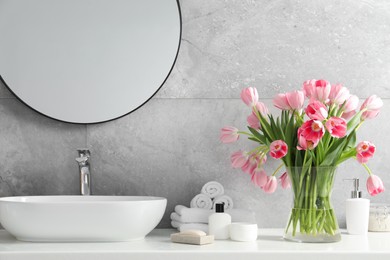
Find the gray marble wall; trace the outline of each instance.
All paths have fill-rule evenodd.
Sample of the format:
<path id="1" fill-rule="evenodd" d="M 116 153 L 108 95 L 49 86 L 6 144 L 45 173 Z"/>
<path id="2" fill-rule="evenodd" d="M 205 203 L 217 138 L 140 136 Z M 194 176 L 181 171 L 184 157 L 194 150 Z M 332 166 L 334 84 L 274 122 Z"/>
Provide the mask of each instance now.
<path id="1" fill-rule="evenodd" d="M 291 197 L 290 192 L 279 189 L 273 194 L 267 195 L 250 183 L 249 176 L 231 168 L 229 158 L 232 151 L 254 145 L 244 140 L 230 145 L 223 145 L 218 141 L 220 128 L 226 125 L 233 125 L 244 128 L 248 109 L 238 98 L 242 87 L 257 86 L 262 100 L 270 105 L 274 95 L 278 92 L 300 88 L 305 79 L 322 78 L 334 82 L 341 82 L 362 99 L 375 93 L 384 99 L 384 107 L 379 117 L 365 124 L 359 134 L 359 139 L 373 141 L 377 146 L 377 155 L 368 163 L 374 172 L 382 177 L 386 186 L 390 189 L 390 168 L 386 163 L 390 156 L 390 123 L 390 2 L 386 0 L 366 1 L 344 0 L 294 0 L 288 1 L 246 0 L 234 1 L 182 0 L 183 36 L 178 60 L 167 82 L 156 96 L 136 112 L 115 121 L 96 125 L 75 125 L 57 122 L 35 113 L 21 103 L 0 85 L 0 196 L 54 194 L 78 194 L 78 170 L 75 161 L 77 147 L 89 147 L 92 152 L 93 190 L 94 194 L 139 195 L 154 195 L 168 197 L 167 211 L 159 227 L 169 227 L 169 214 L 176 204 L 188 205 L 191 198 L 199 192 L 202 185 L 207 181 L 216 180 L 225 185 L 226 193 L 232 196 L 237 208 L 248 208 L 254 210 L 260 227 L 283 227 L 287 220 Z M 340 167 L 333 197 L 341 227 L 345 225 L 344 214 L 345 199 L 349 196 L 350 185 L 341 179 L 356 176 L 365 181 L 367 175 L 359 163 L 350 161 Z M 390 202 L 389 192 L 374 197 L 372 201 Z M 265 169 L 271 173 L 278 163 L 270 159 Z"/>

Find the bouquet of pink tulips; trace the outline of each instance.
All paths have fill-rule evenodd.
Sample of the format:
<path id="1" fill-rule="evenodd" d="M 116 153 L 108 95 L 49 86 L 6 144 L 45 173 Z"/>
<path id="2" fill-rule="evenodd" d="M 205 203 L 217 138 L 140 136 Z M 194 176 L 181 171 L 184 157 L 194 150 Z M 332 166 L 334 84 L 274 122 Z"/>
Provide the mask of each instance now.
<path id="1" fill-rule="evenodd" d="M 256 88 L 250 87 L 242 90 L 241 99 L 252 110 L 247 119 L 249 132 L 241 131 L 234 127 L 224 127 L 221 132 L 220 139 L 223 143 L 231 143 L 237 141 L 241 135 L 245 135 L 251 140 L 259 144 L 256 148 L 248 152 L 240 150 L 232 154 L 231 163 L 234 168 L 240 168 L 251 176 L 251 181 L 267 193 L 273 193 L 278 185 L 278 179 L 284 189 L 292 186 L 294 193 L 294 209 L 316 210 L 313 212 L 292 212 L 288 226 L 293 225 L 295 234 L 298 223 L 300 232 L 316 234 L 322 232 L 332 234 L 338 228 L 333 211 L 329 212 L 319 212 L 318 209 L 330 207 L 329 196 L 330 190 L 333 185 L 333 177 L 335 167 L 348 159 L 353 158 L 363 165 L 369 175 L 366 183 L 369 194 L 374 195 L 384 191 L 383 183 L 379 177 L 373 174 L 366 164 L 375 152 L 375 145 L 368 141 L 363 141 L 356 144 L 356 133 L 362 123 L 377 116 L 383 104 L 381 99 L 374 95 L 366 99 L 362 105 L 358 107 L 359 100 L 357 96 L 350 94 L 349 90 L 340 84 L 332 85 L 324 80 L 309 80 L 304 82 L 302 90 L 279 94 L 273 99 L 274 106 L 282 110 L 281 115 L 276 118 L 269 113 L 266 105 L 258 100 L 258 94 Z M 282 163 L 271 175 L 267 175 L 263 167 L 267 160 L 267 154 L 276 159 L 281 159 Z M 287 171 L 282 171 L 283 165 Z"/>

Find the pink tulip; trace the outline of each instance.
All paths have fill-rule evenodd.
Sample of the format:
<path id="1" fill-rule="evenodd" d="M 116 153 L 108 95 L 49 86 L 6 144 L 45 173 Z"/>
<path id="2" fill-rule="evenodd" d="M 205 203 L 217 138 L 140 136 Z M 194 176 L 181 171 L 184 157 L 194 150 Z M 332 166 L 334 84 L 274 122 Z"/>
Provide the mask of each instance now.
<path id="1" fill-rule="evenodd" d="M 251 113 L 247 118 L 247 122 L 249 126 L 255 129 L 260 129 L 260 122 L 258 118 L 255 114 Z"/>
<path id="2" fill-rule="evenodd" d="M 231 163 L 233 168 L 240 168 L 244 166 L 247 163 L 248 159 L 248 154 L 247 156 L 246 152 L 240 150 L 235 152 L 234 152 L 231 157 Z"/>
<path id="3" fill-rule="evenodd" d="M 252 107 L 255 106 L 258 101 L 258 94 L 257 89 L 252 87 L 250 87 L 243 89 L 241 92 L 241 98 L 244 103 L 248 106 Z"/>
<path id="4" fill-rule="evenodd" d="M 328 117 L 328 114 L 326 106 L 322 103 L 316 100 L 313 100 L 307 107 L 305 111 L 307 116 L 311 119 L 323 121 L 324 120 Z"/>
<path id="5" fill-rule="evenodd" d="M 273 102 L 274 106 L 280 109 L 285 110 L 290 110 L 291 107 L 289 106 L 286 95 L 285 93 L 279 93 L 281 94 L 276 94 L 278 95 L 274 97 Z"/>
<path id="6" fill-rule="evenodd" d="M 291 187 L 291 182 L 287 173 L 288 172 L 284 172 L 279 178 L 279 180 L 283 189 L 287 189 Z"/>
<path id="7" fill-rule="evenodd" d="M 225 127 L 221 129 L 220 138 L 221 142 L 226 143 L 231 143 L 237 141 L 239 138 L 238 129 L 234 127 L 229 126 L 225 126 Z"/>
<path id="8" fill-rule="evenodd" d="M 309 120 L 304 123 L 303 123 L 301 127 L 300 127 L 302 130 L 300 134 L 307 140 L 309 140 L 315 142 L 323 137 L 325 131 L 322 122 L 317 120 Z"/>
<path id="9" fill-rule="evenodd" d="M 319 141 L 314 142 L 314 141 L 309 140 L 305 139 L 301 134 L 299 137 L 299 143 L 297 147 L 298 150 L 311 150 L 315 148 L 318 145 Z"/>
<path id="10" fill-rule="evenodd" d="M 331 103 L 340 104 L 338 105 L 342 104 L 349 98 L 350 94 L 348 89 L 344 87 L 341 84 L 331 85 L 331 90 L 329 95 L 329 99 Z"/>
<path id="11" fill-rule="evenodd" d="M 385 189 L 382 181 L 378 176 L 371 174 L 368 178 L 366 184 L 367 190 L 371 196 L 374 196 L 384 191 Z"/>
<path id="12" fill-rule="evenodd" d="M 367 141 L 363 141 L 359 143 L 356 148 L 356 153 L 357 151 L 356 157 L 359 163 L 363 164 L 368 162 L 368 161 L 374 154 L 376 149 L 375 145 Z"/>
<path id="13" fill-rule="evenodd" d="M 250 127 L 251 127 L 255 129 L 261 129 L 261 125 L 257 113 L 260 113 L 261 116 L 265 118 L 267 118 L 268 113 L 269 113 L 268 109 L 265 105 L 265 104 L 261 102 L 257 102 L 255 106 L 253 107 L 252 114 L 247 117 L 247 121 Z"/>
<path id="14" fill-rule="evenodd" d="M 317 80 L 312 79 L 314 80 L 308 80 L 303 83 L 303 87 L 302 89 L 304 93 L 307 98 L 311 98 L 313 95 L 315 91 L 315 81 Z"/>
<path id="15" fill-rule="evenodd" d="M 252 154 L 249 158 L 247 162 L 241 168 L 243 171 L 251 175 L 253 175 L 254 170 L 265 163 L 267 159 L 266 155 L 261 153 L 259 154 Z"/>
<path id="16" fill-rule="evenodd" d="M 267 193 L 271 193 L 275 192 L 275 191 L 277 187 L 277 180 L 275 176 L 269 176 L 268 175 L 267 180 L 266 184 L 263 186 L 263 190 Z"/>
<path id="17" fill-rule="evenodd" d="M 270 155 L 275 159 L 279 159 L 283 157 L 287 154 L 288 150 L 288 146 L 287 145 L 284 141 L 280 140 L 275 140 L 277 141 L 273 141 L 270 145 Z"/>
<path id="18" fill-rule="evenodd" d="M 294 92 L 290 92 L 286 93 L 286 96 L 288 103 L 291 108 L 291 110 L 295 110 L 301 112 L 304 102 L 304 95 L 303 91 L 292 91 Z"/>
<path id="19" fill-rule="evenodd" d="M 325 125 L 326 128 L 332 137 L 341 138 L 345 136 L 347 131 L 347 124 L 345 119 L 337 117 L 332 117 L 328 119 Z"/>
<path id="20" fill-rule="evenodd" d="M 307 140 L 302 134 L 303 129 L 301 128 L 298 129 L 298 135 L 297 133 L 298 138 L 298 142 L 297 149 L 300 150 L 311 150 L 315 148 L 318 144 L 319 143 L 319 139 L 314 141 L 311 140 Z"/>
<path id="21" fill-rule="evenodd" d="M 365 100 L 360 109 L 360 111 L 364 111 L 361 117 L 362 120 L 375 118 L 378 114 L 380 110 L 380 109 L 383 105 L 383 101 L 378 97 L 375 95 L 373 95 L 371 96 Z"/>
<path id="22" fill-rule="evenodd" d="M 258 165 L 257 166 L 257 161 L 256 161 L 251 157 L 249 157 L 249 159 L 246 163 L 246 164 L 241 167 L 242 171 L 251 175 L 252 175 L 254 170 L 256 169 Z"/>
<path id="23" fill-rule="evenodd" d="M 309 120 L 304 123 L 298 130 L 297 136 L 298 138 L 298 144 L 297 149 L 300 150 L 311 150 L 315 148 L 316 147 L 323 136 L 325 131 L 323 125 L 320 121 L 316 120 Z"/>
<path id="24" fill-rule="evenodd" d="M 294 92 L 284 93 L 278 94 L 273 100 L 273 102 L 274 106 L 283 110 L 295 110 L 299 112 L 300 113 L 303 107 L 304 99 L 304 93 L 301 91 L 292 91 Z"/>
<path id="25" fill-rule="evenodd" d="M 356 114 L 356 110 L 358 106 L 359 100 L 359 99 L 357 96 L 353 95 L 351 95 L 346 101 L 343 107 L 343 112 L 342 117 L 347 120 L 351 118 L 352 116 Z"/>
<path id="26" fill-rule="evenodd" d="M 351 95 L 346 101 L 343 107 L 343 111 L 348 113 L 349 112 L 356 110 L 358 108 L 359 98 L 355 95 Z"/>
<path id="27" fill-rule="evenodd" d="M 253 173 L 251 179 L 252 182 L 256 185 L 262 188 L 263 187 L 264 187 L 267 182 L 267 177 L 266 173 L 263 169 L 259 168 L 256 168 Z"/>
<path id="28" fill-rule="evenodd" d="M 352 111 L 348 112 L 343 112 L 342 116 L 340 116 L 346 120 L 348 120 L 353 117 L 356 113 L 356 111 Z"/>
<path id="29" fill-rule="evenodd" d="M 261 102 L 257 102 L 253 109 L 254 111 L 256 108 L 257 112 L 258 112 L 265 118 L 267 118 L 267 116 L 269 113 L 269 111 L 265 104 Z M 255 111 L 252 112 L 256 115 Z"/>
<path id="30" fill-rule="evenodd" d="M 304 82 L 303 87 L 304 94 L 309 98 L 312 99 L 312 98 L 324 103 L 327 103 L 329 99 L 330 89 L 331 91 L 331 86 L 329 82 L 324 80 L 309 80 Z"/>

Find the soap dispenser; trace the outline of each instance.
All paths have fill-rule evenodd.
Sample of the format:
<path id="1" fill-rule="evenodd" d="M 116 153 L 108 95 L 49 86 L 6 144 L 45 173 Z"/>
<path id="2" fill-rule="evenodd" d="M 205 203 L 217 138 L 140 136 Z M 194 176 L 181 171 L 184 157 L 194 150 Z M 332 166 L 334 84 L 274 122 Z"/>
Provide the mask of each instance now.
<path id="1" fill-rule="evenodd" d="M 229 239 L 230 237 L 230 231 L 231 217 L 228 213 L 224 213 L 224 204 L 222 203 L 216 203 L 215 206 L 215 213 L 211 214 L 209 217 L 209 224 L 208 222 L 209 228 L 209 235 L 214 235 L 215 240 L 216 239 Z"/>
<path id="2" fill-rule="evenodd" d="M 346 200 L 346 224 L 348 233 L 354 235 L 366 235 L 368 231 L 369 215 L 370 201 L 367 199 L 361 197 L 362 193 L 359 189 L 359 178 L 355 178 L 350 180 L 354 181 L 353 182 L 354 189 L 351 193 L 351 198 Z"/>

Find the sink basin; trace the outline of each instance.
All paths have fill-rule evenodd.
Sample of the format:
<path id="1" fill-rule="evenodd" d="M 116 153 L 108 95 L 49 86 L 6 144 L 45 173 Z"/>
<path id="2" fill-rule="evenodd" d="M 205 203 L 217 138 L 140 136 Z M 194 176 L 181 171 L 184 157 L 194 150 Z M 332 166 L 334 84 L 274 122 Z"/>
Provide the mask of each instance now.
<path id="1" fill-rule="evenodd" d="M 144 196 L 22 196 L 18 197 L 8 197 L 0 198 L 0 221 L 4 228 L 19 240 L 26 241 L 69 242 L 108 241 L 129 241 L 142 239 L 158 225 L 165 211 L 167 201 L 165 198 Z"/>

